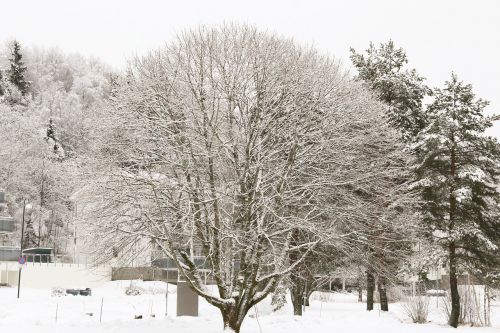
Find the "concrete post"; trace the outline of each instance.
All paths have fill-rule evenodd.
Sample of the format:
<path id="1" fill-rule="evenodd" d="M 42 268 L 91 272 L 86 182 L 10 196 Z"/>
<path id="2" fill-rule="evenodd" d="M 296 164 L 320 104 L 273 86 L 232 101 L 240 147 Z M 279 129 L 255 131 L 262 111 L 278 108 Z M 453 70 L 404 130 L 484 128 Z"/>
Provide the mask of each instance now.
<path id="1" fill-rule="evenodd" d="M 183 282 L 179 281 L 177 284 L 177 316 L 198 316 L 198 296 L 189 286 L 187 282 Z"/>

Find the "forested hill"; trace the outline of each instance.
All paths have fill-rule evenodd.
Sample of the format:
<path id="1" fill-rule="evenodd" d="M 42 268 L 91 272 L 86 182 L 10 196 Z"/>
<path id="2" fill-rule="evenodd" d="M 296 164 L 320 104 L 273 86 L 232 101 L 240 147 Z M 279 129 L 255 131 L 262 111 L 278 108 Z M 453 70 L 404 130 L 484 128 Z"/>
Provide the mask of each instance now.
<path id="1" fill-rule="evenodd" d="M 15 42 L 3 43 L 0 53 L 0 122 L 2 129 L 0 133 L 0 183 L 8 195 L 10 213 L 19 221 L 22 210 L 22 202 L 25 198 L 30 204 L 27 216 L 27 230 L 25 246 L 45 245 L 55 246 L 57 251 L 63 252 L 69 233 L 68 224 L 71 207 L 69 198 L 77 186 L 75 176 L 79 158 L 90 142 L 88 131 L 94 121 L 99 118 L 99 105 L 110 95 L 110 82 L 112 75 L 108 67 L 96 59 L 91 59 L 75 54 L 66 54 L 57 49 L 30 48 Z"/>

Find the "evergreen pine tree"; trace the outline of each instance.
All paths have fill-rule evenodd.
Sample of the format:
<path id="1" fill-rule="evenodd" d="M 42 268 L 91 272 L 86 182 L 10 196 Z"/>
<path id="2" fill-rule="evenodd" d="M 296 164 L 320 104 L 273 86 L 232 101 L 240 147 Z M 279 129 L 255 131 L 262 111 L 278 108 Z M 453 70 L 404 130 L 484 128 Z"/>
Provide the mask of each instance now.
<path id="1" fill-rule="evenodd" d="M 470 84 L 464 84 L 453 74 L 450 81 L 446 81 L 444 89 L 435 90 L 435 100 L 428 108 L 429 124 L 421 133 L 415 147 L 418 151 L 419 163 L 416 169 L 420 180 L 417 184 L 421 189 L 426 203 L 424 204 L 425 220 L 429 225 L 436 240 L 448 253 L 449 274 L 452 304 L 452 308 L 449 320 L 450 326 L 457 327 L 460 310 L 460 300 L 458 292 L 457 277 L 461 268 L 484 274 L 498 266 L 498 251 L 500 244 L 500 225 L 498 218 L 500 200 L 498 191 L 500 168 L 500 148 L 497 140 L 484 134 L 485 130 L 492 126 L 492 118 L 483 116 L 483 110 L 489 103 L 481 99 L 476 99 Z"/>
<path id="2" fill-rule="evenodd" d="M 351 60 L 358 72 L 357 79 L 362 81 L 377 95 L 379 99 L 387 105 L 387 115 L 393 127 L 399 130 L 405 143 L 410 143 L 414 141 L 416 136 L 426 126 L 426 117 L 422 106 L 423 98 L 431 92 L 424 83 L 424 78 L 418 75 L 414 69 L 409 70 L 404 67 L 408 61 L 404 49 L 395 47 L 394 42 L 390 40 L 386 44 L 382 44 L 377 49 L 372 42 L 364 55 L 351 48 Z M 401 252 L 401 246 L 389 242 L 379 241 L 369 252 L 374 258 L 373 263 L 378 262 L 379 282 L 378 288 L 381 302 L 381 310 L 388 311 L 388 304 L 386 283 L 389 270 L 396 271 L 397 260 L 393 260 L 392 266 L 388 257 L 380 254 L 391 248 L 394 253 L 407 253 L 407 250 Z M 369 304 L 373 301 L 374 279 L 374 267 L 368 267 L 367 274 L 367 310 L 373 309 L 373 304 Z M 379 205 L 383 206 L 374 218 L 376 224 L 380 224 L 380 220 L 389 213 L 386 203 L 382 203 L 383 199 Z M 409 175 L 401 177 L 395 177 L 391 179 L 386 179 L 387 183 L 403 184 L 409 180 Z M 389 226 L 384 228 L 386 234 L 392 233 L 396 237 L 395 231 Z M 375 238 L 383 239 L 385 235 L 381 234 Z M 373 248 L 382 249 L 382 251 L 375 251 Z"/>
<path id="3" fill-rule="evenodd" d="M 13 41 L 12 49 L 10 61 L 9 80 L 13 85 L 17 87 L 23 96 L 26 94 L 29 87 L 29 83 L 30 82 L 26 81 L 25 74 L 27 68 L 22 61 L 21 46 L 18 41 Z"/>
<path id="4" fill-rule="evenodd" d="M 424 83 L 424 78 L 418 75 L 415 69 L 404 69 L 408 61 L 406 55 L 402 48 L 396 48 L 393 41 L 391 40 L 385 44 L 381 44 L 377 50 L 372 42 L 364 55 L 357 52 L 351 48 L 351 61 L 359 73 L 357 78 L 363 81 L 377 94 L 381 101 L 385 102 L 389 108 L 387 113 L 391 121 L 396 128 L 400 130 L 405 141 L 411 141 L 426 124 L 426 119 L 422 107 L 423 97 L 429 94 L 429 90 Z"/>

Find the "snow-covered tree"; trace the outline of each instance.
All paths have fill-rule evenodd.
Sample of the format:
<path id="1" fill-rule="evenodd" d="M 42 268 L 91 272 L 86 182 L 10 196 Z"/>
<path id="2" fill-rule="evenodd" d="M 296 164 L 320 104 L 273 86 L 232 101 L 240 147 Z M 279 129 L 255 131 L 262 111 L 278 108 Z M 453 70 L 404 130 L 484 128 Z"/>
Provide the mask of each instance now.
<path id="1" fill-rule="evenodd" d="M 357 79 L 365 83 L 387 107 L 386 111 L 392 125 L 400 131 L 403 141 L 407 144 L 413 141 L 418 133 L 425 127 L 427 121 L 422 105 L 424 96 L 430 92 L 424 83 L 424 78 L 418 75 L 415 69 L 406 69 L 407 59 L 406 54 L 402 48 L 396 48 L 392 40 L 376 48 L 372 42 L 364 55 L 351 48 L 351 60 L 358 72 Z M 390 273 L 389 266 L 393 270 L 397 270 L 396 262 L 401 263 L 403 258 L 384 255 L 379 251 L 387 246 L 397 247 L 398 251 L 391 251 L 402 255 L 410 251 L 399 251 L 409 246 L 392 242 L 379 241 L 378 244 L 373 244 L 368 251 L 376 257 L 373 263 L 377 263 L 379 275 L 379 290 L 382 310 L 387 311 L 388 307 L 385 284 L 386 279 L 396 276 L 394 272 Z M 367 276 L 368 296 L 367 309 L 372 310 L 372 294 L 374 287 L 374 267 L 367 267 Z M 406 172 L 384 180 L 388 182 L 393 182 L 396 188 L 399 184 L 407 184 L 411 176 Z M 389 206 L 386 201 L 384 207 L 374 210 L 381 214 Z M 377 224 L 382 217 L 375 215 L 373 224 Z M 388 227 L 384 233 L 388 234 L 397 230 Z M 395 237 L 401 239 L 396 231 Z M 396 219 L 399 213 L 396 209 Z M 375 248 L 380 249 L 375 252 Z"/>
<path id="2" fill-rule="evenodd" d="M 420 160 L 416 170 L 420 180 L 417 184 L 422 190 L 425 201 L 424 216 L 437 242 L 447 250 L 448 258 L 452 306 L 449 325 L 457 327 L 460 310 L 459 294 L 457 286 L 457 276 L 460 272 L 460 266 L 473 270 L 478 269 L 484 272 L 498 265 L 498 246 L 500 246 L 499 199 L 499 178 L 500 148 L 496 139 L 485 135 L 485 130 L 492 126 L 492 118 L 484 116 L 483 111 L 489 102 L 476 98 L 470 84 L 464 84 L 454 73 L 450 80 L 446 82 L 444 88 L 435 90 L 435 101 L 428 106 L 429 124 L 420 134 L 414 148 L 418 151 Z"/>
<path id="3" fill-rule="evenodd" d="M 397 146 L 397 132 L 389 127 L 381 105 L 360 85 L 350 80 L 331 59 L 297 46 L 292 41 L 265 34 L 246 26 L 224 26 L 215 29 L 203 28 L 185 33 L 164 48 L 132 62 L 125 81 L 120 86 L 109 111 L 110 119 L 102 118 L 96 134 L 102 137 L 100 149 L 94 154 L 92 179 L 96 181 L 94 209 L 97 219 L 93 240 L 103 259 L 106 254 L 111 258 L 113 245 L 119 244 L 126 249 L 143 240 L 151 241 L 175 262 L 193 290 L 221 311 L 225 328 L 238 331 L 247 312 L 273 290 L 278 282 L 303 260 L 321 241 L 345 238 L 336 227 L 351 218 L 362 204 L 350 185 L 361 187 L 394 172 L 391 168 L 374 168 L 360 153 L 373 133 L 385 133 L 385 146 Z M 193 260 L 194 246 L 201 246 L 218 289 L 215 295 L 203 284 L 202 273 Z M 294 232 L 308 234 L 306 241 L 293 242 Z M 381 154 L 378 162 L 384 166 L 391 155 Z M 300 249 L 299 255 L 291 258 L 289 253 Z"/>
<path id="4" fill-rule="evenodd" d="M 21 44 L 16 40 L 12 42 L 11 58 L 9 59 L 10 63 L 10 67 L 8 73 L 8 78 L 11 83 L 20 91 L 23 96 L 27 93 L 29 87 L 29 83 L 26 79 L 26 72 L 27 68 L 22 60 L 23 56 L 21 52 Z"/>
<path id="5" fill-rule="evenodd" d="M 422 106 L 423 98 L 430 93 L 429 89 L 423 84 L 425 79 L 418 74 L 415 69 L 409 69 L 405 68 L 408 61 L 405 51 L 401 48 L 397 48 L 392 40 L 380 45 L 377 49 L 372 42 L 364 55 L 351 48 L 351 60 L 358 72 L 357 78 L 366 83 L 388 107 L 388 115 L 394 126 L 400 130 L 405 141 L 412 141 L 413 139 L 426 124 L 426 118 Z"/>
<path id="6" fill-rule="evenodd" d="M 348 182 L 342 190 L 338 188 L 324 201 L 323 206 L 328 207 L 330 214 L 325 218 L 330 219 L 334 216 L 344 216 L 335 226 L 337 233 L 345 235 L 341 240 L 337 239 L 324 241 L 291 272 L 292 285 L 291 290 L 295 314 L 300 314 L 302 295 L 313 291 L 318 281 L 312 278 L 317 275 L 328 275 L 340 266 L 363 266 L 367 268 L 367 279 L 375 283 L 375 276 L 378 276 L 380 298 L 387 301 L 386 286 L 395 282 L 395 275 L 401 262 L 408 254 L 409 241 L 417 225 L 415 214 L 418 197 L 410 187 L 410 183 L 400 179 L 408 179 L 410 155 L 405 152 L 397 131 L 388 129 L 389 124 L 385 123 L 387 130 L 383 131 L 377 130 L 377 126 L 366 126 L 363 136 L 356 137 L 356 143 L 351 143 L 351 153 L 362 161 L 364 165 L 358 165 L 359 171 L 364 169 L 366 173 L 378 173 L 379 177 L 371 177 L 362 182 Z M 368 296 L 367 309 L 373 309 L 373 294 L 375 285 L 371 284 L 367 291 Z M 303 237 L 308 235 L 299 235 L 299 239 Z M 321 258 L 327 258 L 325 263 Z M 384 115 L 378 115 L 383 119 Z"/>
<path id="7" fill-rule="evenodd" d="M 47 128 L 45 140 L 53 147 L 53 151 L 55 155 L 57 158 L 62 159 L 64 158 L 64 151 L 57 136 L 56 130 L 56 126 L 52 118 L 50 118 L 49 121 Z"/>
<path id="8" fill-rule="evenodd" d="M 370 163 L 372 168 L 382 170 L 391 170 L 382 177 L 371 182 L 368 187 L 354 187 L 355 192 L 361 199 L 365 206 L 358 208 L 358 212 L 361 217 L 347 225 L 346 233 L 349 229 L 357 231 L 349 247 L 352 264 L 366 267 L 367 289 L 367 310 L 373 310 L 373 295 L 375 288 L 375 277 L 378 277 L 378 289 L 380 296 L 382 311 L 388 311 L 387 286 L 395 281 L 399 265 L 408 253 L 408 246 L 410 238 L 418 224 L 416 213 L 418 197 L 410 185 L 409 172 L 410 159 L 404 150 L 404 144 L 397 145 L 389 144 L 383 132 L 370 138 L 365 144 L 364 156 Z M 361 241 L 357 239 L 358 235 L 363 235 Z"/>

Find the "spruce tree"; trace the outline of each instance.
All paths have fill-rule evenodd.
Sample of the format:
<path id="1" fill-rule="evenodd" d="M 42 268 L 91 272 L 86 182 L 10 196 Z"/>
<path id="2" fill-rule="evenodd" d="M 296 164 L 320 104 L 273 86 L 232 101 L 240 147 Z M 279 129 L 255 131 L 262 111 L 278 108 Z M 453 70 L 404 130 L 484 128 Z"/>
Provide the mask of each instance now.
<path id="1" fill-rule="evenodd" d="M 387 113 L 394 127 L 400 130 L 405 141 L 412 141 L 413 139 L 426 124 L 426 118 L 422 106 L 423 98 L 430 92 L 424 83 L 424 78 L 418 75 L 415 69 L 410 69 L 404 68 L 408 61 L 405 51 L 401 48 L 396 48 L 393 41 L 391 40 L 385 44 L 381 44 L 377 49 L 372 42 L 364 55 L 351 48 L 351 60 L 358 72 L 357 78 L 366 83 L 372 91 L 376 93 L 380 100 L 386 103 L 388 107 Z"/>
<path id="2" fill-rule="evenodd" d="M 500 200 L 498 190 L 499 183 L 500 147 L 496 139 L 485 135 L 485 130 L 492 126 L 492 118 L 483 116 L 483 110 L 489 103 L 481 99 L 476 99 L 470 84 L 464 84 L 453 74 L 450 81 L 446 81 L 444 89 L 435 89 L 435 101 L 428 106 L 429 124 L 421 133 L 414 148 L 418 151 L 419 163 L 416 170 L 420 180 L 417 184 L 422 191 L 425 200 L 424 209 L 424 218 L 437 242 L 448 252 L 449 273 L 452 308 L 449 320 L 450 326 L 457 327 L 460 310 L 460 297 L 458 292 L 457 279 L 461 269 L 483 274 L 498 267 L 498 249 L 500 245 L 500 225 L 498 218 Z"/>
<path id="3" fill-rule="evenodd" d="M 53 141 L 53 150 L 55 154 L 58 154 L 59 150 L 59 143 L 58 139 L 56 135 L 56 127 L 52 119 L 53 118 L 50 118 L 46 133 L 46 139 L 47 141 L 52 143 Z"/>
<path id="4" fill-rule="evenodd" d="M 14 41 L 12 47 L 11 56 L 13 56 L 9 59 L 10 63 L 9 76 L 9 80 L 13 85 L 17 87 L 23 96 L 27 93 L 29 86 L 29 82 L 26 80 L 25 75 L 27 68 L 22 60 L 21 46 L 18 41 Z"/>

